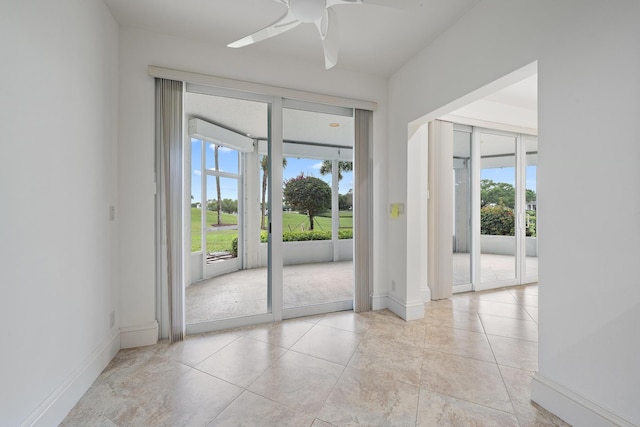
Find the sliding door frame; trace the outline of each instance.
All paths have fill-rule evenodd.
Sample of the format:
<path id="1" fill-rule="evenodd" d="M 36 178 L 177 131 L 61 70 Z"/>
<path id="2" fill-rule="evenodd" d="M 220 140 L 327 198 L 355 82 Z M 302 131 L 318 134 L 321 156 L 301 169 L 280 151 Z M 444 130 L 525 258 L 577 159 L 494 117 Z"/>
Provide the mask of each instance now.
<path id="1" fill-rule="evenodd" d="M 524 138 L 538 138 L 524 134 L 481 127 L 472 127 L 472 145 L 471 149 L 472 157 L 472 247 L 472 286 L 474 291 L 494 289 L 528 283 L 523 271 L 526 239 L 526 232 L 524 224 L 526 189 L 525 181 L 526 165 L 526 148 L 524 144 Z M 501 136 L 513 137 L 515 142 L 515 222 L 514 226 L 515 250 L 515 269 L 515 278 L 493 282 L 481 282 L 481 251 L 480 196 L 481 168 L 480 133 L 491 134 Z"/>
<path id="2" fill-rule="evenodd" d="M 454 123 L 454 131 L 469 133 L 471 135 L 470 142 L 471 207 L 471 229 L 470 262 L 471 266 L 470 283 L 456 285 L 451 281 L 453 293 L 493 289 L 536 282 L 538 274 L 526 275 L 526 187 L 526 176 L 527 158 L 526 141 L 537 141 L 537 135 L 488 128 Z M 481 247 L 481 215 L 480 211 L 481 197 L 480 191 L 481 177 L 481 165 L 480 134 L 489 134 L 514 138 L 515 174 L 514 173 L 515 203 L 514 246 L 514 278 L 491 282 L 482 282 Z M 453 268 L 453 260 L 443 256 L 444 262 L 440 264 L 442 268 Z M 448 172 L 444 161 L 435 166 L 439 170 L 435 173 L 442 174 Z M 438 250 L 443 253 L 449 249 L 441 245 Z M 440 191 L 445 191 L 444 186 Z M 433 239 L 433 235 L 428 238 Z"/>
<path id="3" fill-rule="evenodd" d="M 187 325 L 187 335 L 226 328 L 278 321 L 283 319 L 283 288 L 282 267 L 283 263 L 282 238 L 282 169 L 272 166 L 282 164 L 283 152 L 283 104 L 290 101 L 293 106 L 296 102 L 309 103 L 346 108 L 373 111 L 377 110 L 377 103 L 355 100 L 236 80 L 151 66 L 148 73 L 153 77 L 176 80 L 185 82 L 185 91 L 267 103 L 268 109 L 269 191 L 269 236 L 268 245 L 269 261 L 267 278 L 268 294 L 268 313 L 258 315 Z M 356 283 L 354 298 L 359 297 L 358 293 L 364 293 L 370 299 L 371 267 L 372 263 L 370 250 L 362 253 L 354 251 L 354 260 L 364 257 L 358 265 L 368 270 L 366 275 L 359 275 L 356 271 L 355 277 L 366 277 L 370 280 L 366 283 Z M 369 161 L 366 165 L 357 169 L 367 177 L 360 177 L 368 182 L 367 191 L 368 211 L 371 212 L 372 190 Z M 354 224 L 354 239 L 359 233 L 369 233 L 372 222 L 370 215 Z M 183 253 L 190 253 L 186 237 L 190 233 L 188 221 L 183 221 Z M 159 280 L 157 286 L 158 295 L 166 294 Z M 168 302 L 162 301 L 158 310 L 163 311 Z M 371 134 L 369 134 L 367 144 L 371 144 Z M 160 329 L 164 330 L 165 325 L 160 325 Z M 185 187 L 190 183 L 185 180 Z M 166 320 L 162 317 L 161 324 Z M 185 192 L 182 197 L 187 197 Z"/>

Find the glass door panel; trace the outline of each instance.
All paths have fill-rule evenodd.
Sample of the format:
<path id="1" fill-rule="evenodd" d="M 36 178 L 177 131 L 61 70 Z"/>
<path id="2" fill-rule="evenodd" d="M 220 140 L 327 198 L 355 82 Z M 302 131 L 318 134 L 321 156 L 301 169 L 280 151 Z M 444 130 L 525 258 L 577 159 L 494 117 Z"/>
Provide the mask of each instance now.
<path id="1" fill-rule="evenodd" d="M 268 103 L 192 92 L 185 93 L 185 113 L 190 135 L 191 163 L 190 174 L 192 195 L 191 204 L 191 255 L 188 259 L 190 275 L 185 291 L 185 314 L 188 334 L 271 320 L 268 281 L 269 256 L 265 243 L 261 243 L 261 171 L 259 147 L 268 147 Z M 264 197 L 268 200 L 268 191 Z"/>
<path id="2" fill-rule="evenodd" d="M 453 139 L 453 228 L 453 280 L 454 292 L 458 292 L 471 290 L 471 261 L 472 245 L 471 220 L 471 131 L 455 131 Z"/>
<path id="3" fill-rule="evenodd" d="M 353 118 L 331 114 L 284 108 L 283 113 L 283 179 L 283 305 L 286 317 L 292 317 L 353 308 L 353 244 L 352 237 L 353 141 L 354 137 Z"/>
<path id="4" fill-rule="evenodd" d="M 538 144 L 537 139 L 530 137 L 524 137 L 523 142 L 525 153 L 525 193 L 523 213 L 524 217 L 525 245 L 523 265 L 523 283 L 530 283 L 537 282 L 538 278 L 538 257 L 537 234 L 537 172 Z"/>
<path id="5" fill-rule="evenodd" d="M 517 245 L 515 232 L 516 224 L 516 136 L 510 136 L 485 132 L 478 132 L 480 155 L 480 281 L 482 288 L 494 287 L 498 284 L 507 285 L 516 283 L 516 267 Z"/>

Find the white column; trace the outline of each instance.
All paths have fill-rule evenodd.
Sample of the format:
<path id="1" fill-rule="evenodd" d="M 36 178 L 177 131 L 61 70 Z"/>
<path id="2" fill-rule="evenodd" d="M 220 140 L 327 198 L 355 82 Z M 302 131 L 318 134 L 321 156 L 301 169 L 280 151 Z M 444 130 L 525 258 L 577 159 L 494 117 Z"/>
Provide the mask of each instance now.
<path id="1" fill-rule="evenodd" d="M 260 157 L 258 152 L 257 141 L 254 141 L 254 151 L 244 154 L 244 159 L 242 166 L 241 178 L 243 183 L 242 212 L 242 227 L 244 231 L 243 236 L 242 254 L 243 264 L 243 269 L 255 268 L 259 266 L 260 230 L 260 178 L 259 173 L 260 161 Z"/>
<path id="2" fill-rule="evenodd" d="M 405 294 L 401 295 L 402 286 L 399 286 L 399 291 L 394 297 L 401 306 L 390 306 L 390 308 L 405 320 L 414 320 L 424 317 L 424 303 L 431 299 L 427 274 L 427 263 L 430 253 L 427 249 L 429 235 L 427 228 L 427 207 L 432 203 L 428 198 L 427 185 L 429 181 L 429 162 L 428 144 L 430 143 L 427 125 L 425 124 L 415 129 L 410 129 L 408 135 L 407 180 L 407 191 L 404 212 L 398 211 L 391 213 L 397 217 L 394 221 L 400 220 L 402 215 L 406 215 L 406 283 Z"/>
<path id="3" fill-rule="evenodd" d="M 428 219 L 428 280 L 432 299 L 444 299 L 452 296 L 453 280 L 453 256 L 452 252 L 453 220 L 452 214 L 453 200 L 453 178 L 452 174 L 453 164 L 453 123 L 436 120 L 429 124 L 428 165 L 429 172 L 428 177 L 429 186 Z"/>

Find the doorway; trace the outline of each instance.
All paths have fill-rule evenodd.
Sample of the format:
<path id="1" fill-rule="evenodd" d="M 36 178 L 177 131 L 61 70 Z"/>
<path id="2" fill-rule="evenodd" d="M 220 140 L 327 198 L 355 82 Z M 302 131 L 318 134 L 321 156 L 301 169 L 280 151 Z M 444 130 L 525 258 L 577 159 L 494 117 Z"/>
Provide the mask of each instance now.
<path id="1" fill-rule="evenodd" d="M 537 203 L 536 186 L 537 164 L 537 138 L 534 136 L 454 124 L 453 152 L 453 292 L 459 292 L 483 290 L 528 283 L 537 282 Z"/>

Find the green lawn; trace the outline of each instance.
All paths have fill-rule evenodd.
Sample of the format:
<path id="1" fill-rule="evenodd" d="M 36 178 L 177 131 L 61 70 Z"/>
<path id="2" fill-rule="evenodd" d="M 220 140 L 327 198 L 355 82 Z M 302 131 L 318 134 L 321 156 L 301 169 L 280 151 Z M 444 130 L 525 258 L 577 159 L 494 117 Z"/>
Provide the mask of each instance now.
<path id="1" fill-rule="evenodd" d="M 309 219 L 307 215 L 300 214 L 296 212 L 283 212 L 283 231 L 300 231 L 309 229 Z M 317 216 L 315 219 L 314 229 L 318 230 L 329 231 L 331 230 L 331 216 Z M 353 213 L 350 211 L 340 211 L 340 217 L 339 228 L 353 228 Z"/>
<path id="2" fill-rule="evenodd" d="M 207 233 L 207 239 L 206 248 L 207 252 L 231 252 L 232 242 L 234 238 L 238 236 L 238 230 L 221 230 Z M 309 229 L 309 223 L 308 216 L 294 212 L 283 212 L 283 231 L 300 231 Z M 200 218 L 201 212 L 199 208 L 191 208 L 191 230 L 192 252 L 196 252 L 201 250 L 201 225 Z M 340 214 L 340 229 L 347 229 L 353 227 L 353 214 L 349 211 L 342 211 Z M 331 217 L 315 217 L 315 230 L 331 231 Z M 223 224 L 237 224 L 238 220 L 237 216 L 223 213 L 222 218 Z M 217 212 L 207 211 L 207 226 L 211 226 L 217 223 Z"/>
<path id="3" fill-rule="evenodd" d="M 207 233 L 207 252 L 215 252 L 230 251 L 232 239 L 238 235 L 238 230 L 221 230 Z M 201 223 L 200 216 L 202 211 L 198 208 L 191 208 L 191 230 L 192 252 L 196 252 L 201 250 Z M 221 220 L 223 224 L 237 224 L 238 220 L 237 216 L 223 213 Z M 207 211 L 206 214 L 207 215 L 206 222 L 207 226 L 211 226 L 217 223 L 217 212 Z"/>

